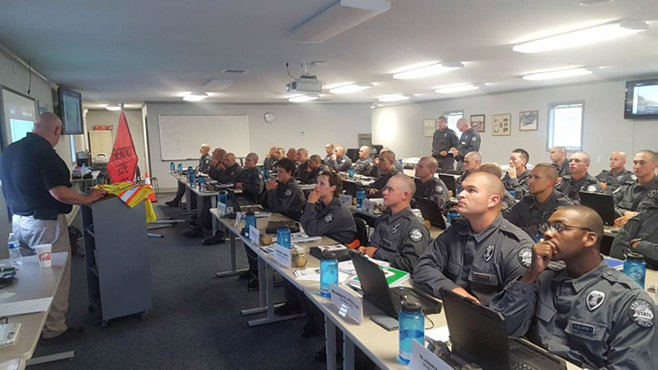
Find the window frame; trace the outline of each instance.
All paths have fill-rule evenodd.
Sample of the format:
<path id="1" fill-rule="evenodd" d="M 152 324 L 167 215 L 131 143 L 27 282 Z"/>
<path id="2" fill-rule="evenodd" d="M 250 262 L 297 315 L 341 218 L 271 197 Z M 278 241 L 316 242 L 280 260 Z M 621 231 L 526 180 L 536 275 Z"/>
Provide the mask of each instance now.
<path id="1" fill-rule="evenodd" d="M 585 116 L 585 100 L 574 100 L 572 101 L 567 101 L 551 103 L 548 104 L 547 125 L 547 151 L 550 151 L 551 148 L 555 146 L 554 141 L 554 108 L 561 106 L 567 106 L 580 105 L 581 107 L 580 141 L 580 147 L 575 147 L 571 146 L 569 147 L 565 147 L 568 152 L 582 151 L 584 146 L 584 138 Z"/>
<path id="2" fill-rule="evenodd" d="M 443 112 L 443 116 L 445 116 L 448 121 L 448 125 L 449 123 L 449 117 L 453 115 L 461 114 L 461 117 L 459 118 L 464 118 L 464 111 L 463 109 L 461 110 L 457 110 L 445 111 Z M 454 128 L 449 125 L 447 126 L 458 134 L 459 131 L 456 126 Z"/>

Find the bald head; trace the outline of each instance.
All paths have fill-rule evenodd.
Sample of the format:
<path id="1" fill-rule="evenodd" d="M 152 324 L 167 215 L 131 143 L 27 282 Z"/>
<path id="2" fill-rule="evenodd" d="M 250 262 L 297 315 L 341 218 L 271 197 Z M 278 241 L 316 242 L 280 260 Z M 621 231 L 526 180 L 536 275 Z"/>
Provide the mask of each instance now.
<path id="1" fill-rule="evenodd" d="M 336 146 L 335 150 L 336 154 L 338 157 L 342 157 L 345 153 L 345 148 L 342 146 Z"/>
<path id="2" fill-rule="evenodd" d="M 367 146 L 362 146 L 359 150 L 359 157 L 363 159 L 365 159 L 369 157 L 370 155 L 370 148 Z"/>
<path id="3" fill-rule="evenodd" d="M 385 205 L 390 208 L 392 213 L 394 214 L 408 207 L 414 194 L 415 194 L 416 188 L 414 181 L 408 176 L 400 174 L 391 177 L 382 191 L 383 200 Z"/>
<path id="4" fill-rule="evenodd" d="M 258 156 L 256 153 L 252 152 L 253 153 L 249 153 L 245 158 L 245 167 L 252 169 L 256 167 L 258 162 L 259 157 Z"/>
<path id="5" fill-rule="evenodd" d="M 627 157 L 625 153 L 620 151 L 614 151 L 610 156 L 609 160 L 609 164 L 610 170 L 614 173 L 619 173 L 619 172 L 624 170 L 627 161 Z"/>
<path id="6" fill-rule="evenodd" d="M 466 180 L 470 180 L 479 184 L 480 187 L 485 189 L 488 194 L 493 195 L 498 195 L 502 199 L 506 191 L 504 185 L 499 177 L 491 173 L 480 170 L 468 176 Z"/>
<path id="7" fill-rule="evenodd" d="M 458 128 L 461 132 L 464 132 L 470 129 L 471 127 L 470 122 L 464 118 L 460 118 L 457 122 L 456 124 Z"/>
<path id="8" fill-rule="evenodd" d="M 480 153 L 473 151 L 468 153 L 464 156 L 464 170 L 467 172 L 471 173 L 478 170 L 480 167 L 482 158 Z"/>
<path id="9" fill-rule="evenodd" d="M 226 167 L 230 167 L 236 164 L 236 158 L 234 153 L 227 153 L 224 157 L 224 163 Z"/>
<path id="10" fill-rule="evenodd" d="M 400 189 L 409 193 L 412 198 L 416 191 L 416 186 L 414 180 L 410 177 L 403 174 L 397 174 L 399 175 L 392 176 L 389 182 L 393 181 Z"/>
<path id="11" fill-rule="evenodd" d="M 34 124 L 32 132 L 38 135 L 43 137 L 54 147 L 58 142 L 61 135 L 62 127 L 62 122 L 58 116 L 53 113 L 47 112 L 39 115 L 38 119 Z"/>

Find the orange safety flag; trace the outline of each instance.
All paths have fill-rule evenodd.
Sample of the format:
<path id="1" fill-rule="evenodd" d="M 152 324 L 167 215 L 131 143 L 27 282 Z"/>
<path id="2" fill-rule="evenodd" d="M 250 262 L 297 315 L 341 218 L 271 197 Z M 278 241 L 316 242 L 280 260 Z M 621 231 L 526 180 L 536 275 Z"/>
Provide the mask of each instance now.
<path id="1" fill-rule="evenodd" d="M 148 186 L 125 182 L 105 185 L 99 185 L 98 188 L 106 190 L 111 195 L 117 196 L 126 204 L 130 207 L 133 208 L 141 202 L 145 200 L 146 219 L 147 223 L 154 222 L 157 218 L 152 204 L 149 198 L 152 193 L 153 195 L 153 189 Z"/>
<path id="2" fill-rule="evenodd" d="M 122 110 L 120 115 L 117 133 L 110 159 L 107 165 L 107 169 L 112 183 L 124 182 L 133 180 L 135 175 L 138 159 L 130 132 L 128 126 L 124 111 Z"/>

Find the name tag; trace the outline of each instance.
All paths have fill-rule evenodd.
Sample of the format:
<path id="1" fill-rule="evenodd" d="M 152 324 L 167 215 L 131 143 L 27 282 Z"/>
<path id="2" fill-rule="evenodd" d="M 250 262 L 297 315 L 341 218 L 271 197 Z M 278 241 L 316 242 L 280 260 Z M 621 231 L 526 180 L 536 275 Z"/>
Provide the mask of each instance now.
<path id="1" fill-rule="evenodd" d="M 409 364 L 409 368 L 412 370 L 450 370 L 453 368 L 450 366 L 423 345 L 416 341 L 412 339 L 412 354 L 411 361 Z"/>
<path id="2" fill-rule="evenodd" d="M 274 248 L 274 257 L 275 261 L 284 267 L 289 268 L 291 268 L 291 249 L 285 247 L 275 243 Z"/>
<path id="3" fill-rule="evenodd" d="M 254 244 L 259 245 L 260 239 L 260 231 L 255 227 L 250 227 L 249 230 L 249 240 L 253 242 Z"/>
<path id="4" fill-rule="evenodd" d="M 340 310 L 339 313 L 342 317 L 349 316 L 353 318 L 359 325 L 363 320 L 363 313 L 362 300 L 354 295 L 352 293 L 336 284 L 331 284 L 330 289 L 332 303 Z"/>
<path id="5" fill-rule="evenodd" d="M 492 281 L 492 276 L 489 274 L 482 273 L 476 272 L 472 272 L 472 276 L 474 281 L 481 282 L 487 282 L 487 283 Z"/>
<path id="6" fill-rule="evenodd" d="M 339 196 L 339 200 L 341 204 L 347 207 L 351 206 L 352 204 L 352 195 L 342 194 L 340 195 Z"/>
<path id="7" fill-rule="evenodd" d="M 587 334 L 594 335 L 594 330 L 595 332 L 594 326 L 586 324 L 576 322 L 572 322 L 571 325 L 571 329 L 578 332 Z"/>

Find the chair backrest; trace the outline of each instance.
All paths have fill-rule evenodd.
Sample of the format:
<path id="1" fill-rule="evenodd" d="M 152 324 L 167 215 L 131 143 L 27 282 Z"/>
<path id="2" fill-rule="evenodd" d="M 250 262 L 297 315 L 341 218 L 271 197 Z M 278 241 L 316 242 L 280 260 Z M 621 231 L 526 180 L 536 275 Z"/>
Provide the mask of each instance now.
<path id="1" fill-rule="evenodd" d="M 353 162 L 355 162 L 359 157 L 359 148 L 348 148 L 345 155 Z"/>
<path id="2" fill-rule="evenodd" d="M 369 241 L 367 227 L 365 220 L 358 218 L 355 217 L 354 220 L 356 225 L 357 233 L 357 238 L 360 242 L 362 246 L 367 246 Z"/>

